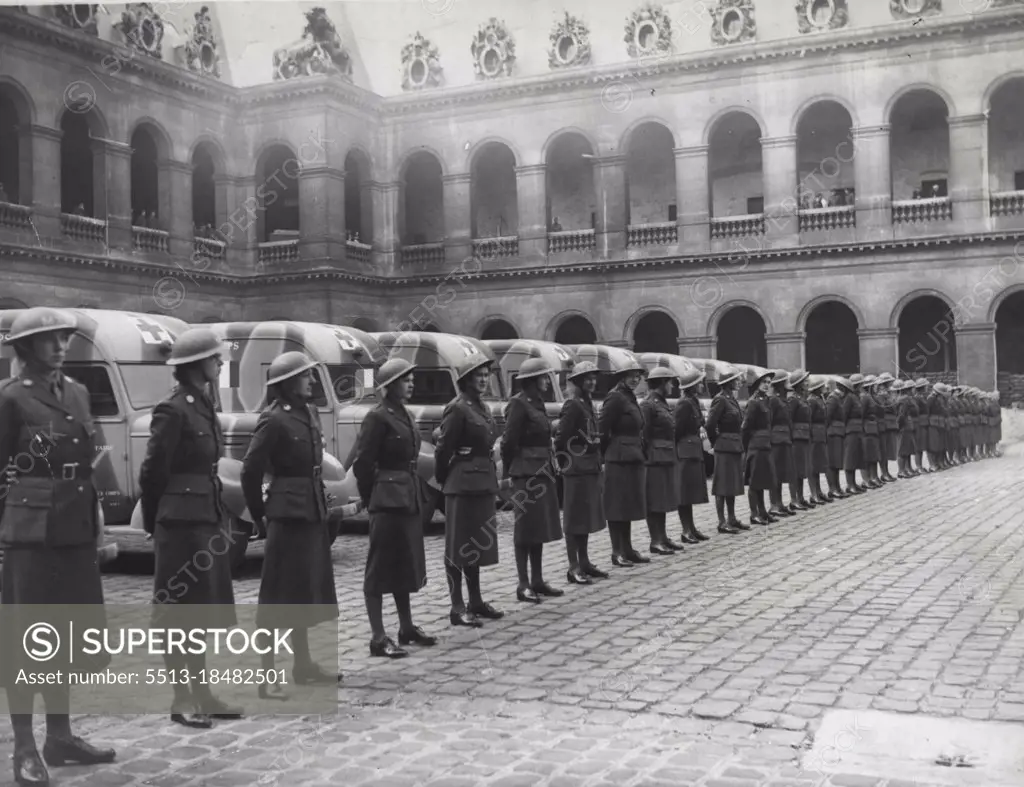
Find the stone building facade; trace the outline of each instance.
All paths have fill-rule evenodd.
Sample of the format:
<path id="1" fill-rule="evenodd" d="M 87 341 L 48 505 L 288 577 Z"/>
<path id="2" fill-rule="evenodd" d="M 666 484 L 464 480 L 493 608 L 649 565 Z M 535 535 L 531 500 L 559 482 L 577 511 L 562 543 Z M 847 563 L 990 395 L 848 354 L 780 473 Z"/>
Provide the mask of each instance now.
<path id="1" fill-rule="evenodd" d="M 823 372 L 896 371 L 990 387 L 1024 372 L 1024 219 L 1024 3 L 1005 0 L 873 0 L 849 9 L 843 0 L 713 0 L 593 9 L 583 2 L 557 7 L 428 1 L 407 4 L 393 20 L 372 4 L 344 3 L 285 11 L 248 4 L 257 19 L 283 18 L 281 40 L 219 5 L 82 5 L 0 9 L 0 260 L 1 306 L 52 304 L 170 312 L 189 321 L 294 318 L 376 329 L 417 326 L 493 338 L 515 335 L 573 343 L 590 341 Z M 237 51 L 246 34 L 263 42 L 266 52 Z"/>

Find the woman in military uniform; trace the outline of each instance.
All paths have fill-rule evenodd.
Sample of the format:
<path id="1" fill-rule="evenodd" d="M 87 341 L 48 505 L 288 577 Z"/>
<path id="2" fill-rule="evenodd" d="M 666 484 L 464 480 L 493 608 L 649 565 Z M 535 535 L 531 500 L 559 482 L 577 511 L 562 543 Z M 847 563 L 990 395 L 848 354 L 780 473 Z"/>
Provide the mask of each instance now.
<path id="1" fill-rule="evenodd" d="M 843 459 L 845 432 L 844 402 L 852 388 L 852 383 L 843 377 L 825 399 L 825 415 L 828 469 L 826 473 L 829 489 L 828 500 L 845 499 L 848 495 L 841 487 L 839 475 L 843 468 Z"/>
<path id="2" fill-rule="evenodd" d="M 810 454 L 808 462 L 808 480 L 810 488 L 810 501 L 821 506 L 832 501 L 823 494 L 820 482 L 822 473 L 828 475 L 829 469 L 828 444 L 825 403 L 820 393 L 826 386 L 825 378 L 816 376 L 810 378 L 807 383 L 807 402 L 810 420 Z"/>
<path id="3" fill-rule="evenodd" d="M 312 660 L 307 629 L 338 618 L 326 498 L 322 480 L 323 442 L 318 415 L 309 407 L 315 363 L 301 352 L 288 352 L 276 357 L 269 367 L 267 385 L 267 407 L 261 413 L 242 464 L 241 485 L 247 508 L 260 531 L 267 533 L 256 620 L 257 625 L 264 628 L 290 628 L 294 654 L 293 679 L 296 684 L 326 684 L 338 682 L 336 663 L 329 674 Z M 259 686 L 260 697 L 283 696 L 279 683 Z M 263 654 L 263 669 L 274 670 L 274 653 Z M 266 503 L 262 492 L 265 475 L 270 477 Z M 275 605 L 289 605 L 279 612 Z"/>
<path id="4" fill-rule="evenodd" d="M 551 383 L 549 375 L 553 371 L 543 359 L 531 358 L 523 362 L 516 377 L 522 383 L 522 390 L 509 401 L 501 448 L 504 477 L 511 479 L 514 514 L 514 533 L 513 538 L 518 576 L 517 599 L 522 602 L 539 603 L 541 596 L 553 597 L 562 596 L 564 591 L 552 587 L 543 580 L 543 544 L 562 539 L 562 534 L 553 464 L 551 424 L 545 410 L 544 397 Z"/>
<path id="5" fill-rule="evenodd" d="M 928 413 L 928 403 L 926 393 L 928 383 L 925 378 L 918 378 L 914 385 L 913 397 L 918 415 L 915 419 L 915 433 L 917 473 L 933 472 L 933 467 L 926 468 L 924 464 L 924 454 L 927 449 L 928 443 L 929 418 Z"/>
<path id="6" fill-rule="evenodd" d="M 585 361 L 575 365 L 568 377 L 572 391 L 562 407 L 554 440 L 556 453 L 563 483 L 563 508 L 562 512 L 569 566 L 567 577 L 568 583 L 591 584 L 590 578 L 609 578 L 607 573 L 594 567 L 588 556 L 588 536 L 605 528 L 605 520 L 602 500 L 603 480 L 597 419 L 593 406 L 592 396 L 597 384 L 598 369 L 595 364 Z"/>
<path id="7" fill-rule="evenodd" d="M 863 464 L 863 447 L 864 407 L 859 391 L 864 378 L 858 373 L 849 378 L 850 385 L 843 403 L 844 435 L 843 458 L 843 468 L 847 481 L 846 490 L 847 494 L 861 494 L 867 491 L 867 487 L 857 483 L 856 474 Z"/>
<path id="8" fill-rule="evenodd" d="M 911 395 L 914 383 L 910 381 L 897 381 L 892 384 L 892 391 L 897 394 L 897 425 L 899 429 L 898 460 L 898 478 L 910 478 L 917 475 L 911 465 L 911 458 L 917 453 L 916 438 L 916 424 L 919 417 L 915 398 Z"/>
<path id="9" fill-rule="evenodd" d="M 789 397 L 786 403 L 791 423 L 792 447 L 792 473 L 789 485 L 791 509 L 806 510 L 816 506 L 805 499 L 803 491 L 804 481 L 810 474 L 810 440 L 811 436 L 810 407 L 806 400 L 806 385 L 809 373 L 804 370 L 797 370 L 790 374 L 787 383 Z"/>
<path id="10" fill-rule="evenodd" d="M 775 372 L 769 371 L 755 379 L 751 387 L 752 393 L 748 401 L 741 429 L 742 444 L 745 453 L 744 470 L 744 480 L 747 486 L 751 525 L 765 525 L 778 520 L 764 508 L 764 491 L 774 492 L 776 479 L 772 456 L 771 431 L 771 420 L 768 404 L 768 393 Z"/>
<path id="11" fill-rule="evenodd" d="M 680 508 L 680 479 L 678 470 L 674 414 L 666 399 L 670 395 L 673 381 L 678 378 L 668 367 L 655 367 L 647 376 L 648 394 L 640 405 L 644 423 L 644 442 L 647 454 L 645 499 L 647 511 L 646 517 L 650 538 L 650 550 L 652 554 L 671 555 L 684 546 L 669 540 L 666 528 L 666 513 Z M 701 476 L 703 480 L 703 454 L 701 450 Z"/>
<path id="12" fill-rule="evenodd" d="M 793 459 L 792 428 L 786 396 L 786 387 L 789 377 L 784 370 L 776 370 L 771 381 L 771 391 L 768 401 L 771 429 L 771 453 L 775 476 L 775 486 L 770 493 L 772 504 L 769 513 L 777 517 L 792 517 L 797 511 L 793 498 L 788 508 L 783 501 L 783 485 L 793 482 Z"/>
<path id="13" fill-rule="evenodd" d="M 744 492 L 741 427 L 743 423 L 743 411 L 735 397 L 741 373 L 738 369 L 730 368 L 718 381 L 719 391 L 712 400 L 706 425 L 706 432 L 714 452 L 714 466 L 712 478 L 712 493 L 715 497 L 719 533 L 733 534 L 750 528 L 737 520 L 735 513 L 735 499 Z M 687 542 L 687 535 L 696 540 L 703 540 L 707 538 L 695 529 L 690 533 L 683 532 L 683 539 Z"/>
<path id="14" fill-rule="evenodd" d="M 152 535 L 155 555 L 154 586 L 154 623 L 162 627 L 203 628 L 231 628 L 236 622 L 229 551 L 218 546 L 239 536 L 228 531 L 216 466 L 223 449 L 223 438 L 210 388 L 218 382 L 224 345 L 210 329 L 194 328 L 180 334 L 166 363 L 173 367 L 177 385 L 170 398 L 154 406 L 147 452 L 140 469 L 139 483 L 144 529 Z M 171 710 L 171 722 L 204 729 L 211 726 L 211 718 L 239 718 L 242 711 L 214 698 L 207 684 L 194 679 L 206 668 L 205 654 L 168 653 L 163 658 L 172 675 L 189 675 L 193 681 L 171 681 L 174 694 Z M 198 554 L 209 568 L 201 571 L 182 570 L 195 564 Z"/>
<path id="15" fill-rule="evenodd" d="M 607 519 L 612 549 L 612 564 L 619 567 L 630 567 L 637 563 L 649 563 L 651 559 L 641 555 L 633 548 L 631 540 L 631 521 L 645 518 L 647 513 L 646 496 L 646 455 L 643 432 L 644 420 L 634 392 L 643 375 L 643 368 L 634 359 L 615 373 L 614 386 L 603 401 L 598 417 L 605 472 L 605 483 L 603 491 L 603 505 Z"/>
<path id="16" fill-rule="evenodd" d="M 883 418 L 884 414 L 881 406 L 875 398 L 874 391 L 877 379 L 874 375 L 867 375 L 863 382 L 860 395 L 864 421 L 863 449 L 861 469 L 868 489 L 879 489 L 883 484 L 878 475 L 878 467 L 881 457 L 880 422 Z"/>
<path id="17" fill-rule="evenodd" d="M 499 619 L 505 614 L 483 600 L 480 584 L 480 568 L 498 564 L 495 499 L 499 487 L 492 449 L 498 437 L 498 429 L 482 397 L 489 384 L 491 361 L 480 353 L 465 359 L 458 371 L 459 395 L 445 408 L 435 453 L 435 477 L 445 496 L 445 565 L 451 600 L 450 623 L 457 626 L 481 627 L 480 618 Z M 469 606 L 463 601 L 462 588 L 463 575 L 469 592 Z"/>
<path id="18" fill-rule="evenodd" d="M 679 378 L 680 394 L 674 414 L 675 443 L 674 448 L 678 461 L 677 480 L 679 496 L 678 513 L 682 527 L 682 539 L 688 543 L 697 543 L 708 538 L 697 531 L 694 520 L 693 506 L 709 503 L 703 444 L 704 418 L 698 397 L 701 383 L 705 376 L 703 372 L 693 369 L 687 371 Z M 663 518 L 660 532 L 665 530 Z"/>
<path id="19" fill-rule="evenodd" d="M 368 413 L 361 426 L 352 467 L 362 501 L 370 516 L 369 543 L 364 579 L 364 596 L 372 634 L 370 653 L 375 656 L 397 658 L 406 655 L 403 645 L 433 646 L 437 641 L 414 624 L 411 610 L 410 595 L 425 587 L 427 578 L 421 507 L 426 504 L 416 469 L 421 440 L 415 423 L 406 408 L 414 389 L 414 365 L 401 357 L 385 361 L 378 371 L 378 390 L 383 394 L 381 403 Z M 387 635 L 383 623 L 382 600 L 385 594 L 392 594 L 399 617 L 398 646 Z"/>
<path id="20" fill-rule="evenodd" d="M 880 476 L 883 481 L 892 482 L 897 480 L 890 472 L 889 461 L 898 461 L 898 444 L 900 432 L 898 424 L 896 398 L 890 387 L 895 380 L 890 373 L 886 372 L 878 377 L 876 399 L 882 407 L 882 417 L 880 421 L 881 455 L 880 468 Z"/>
<path id="21" fill-rule="evenodd" d="M 945 403 L 943 396 L 946 386 L 943 382 L 934 383 L 933 388 L 927 399 L 927 408 L 929 419 L 928 441 L 927 443 L 930 467 L 934 470 L 946 470 L 949 466 L 945 458 L 946 444 L 945 434 L 947 414 Z"/>
<path id="22" fill-rule="evenodd" d="M 0 503 L 0 546 L 4 550 L 0 598 L 0 637 L 7 643 L 21 643 L 26 628 L 40 619 L 21 605 L 52 605 L 67 609 L 67 615 L 83 626 L 105 628 L 106 620 L 97 549 L 99 534 L 98 501 L 91 474 L 94 451 L 94 432 L 87 389 L 61 372 L 76 323 L 73 314 L 49 308 L 32 308 L 15 317 L 5 343 L 13 345 L 22 369 L 17 376 L 0 382 L 0 452 L 6 471 Z M 116 758 L 113 749 L 100 749 L 72 734 L 70 723 L 70 691 L 66 683 L 36 687 L 16 682 L 19 671 L 39 672 L 40 663 L 17 657 L 15 647 L 0 655 L 0 681 L 6 690 L 14 736 L 13 772 L 17 784 L 49 785 L 46 765 L 110 763 Z M 33 702 L 38 690 L 46 705 L 46 737 L 41 760 L 33 733 Z M 110 657 L 100 657 L 86 666 L 77 660 L 72 672 L 90 672 L 105 669 Z M 63 673 L 71 666 L 59 656 L 48 664 L 52 673 L 58 661 Z M 76 612 L 77 605 L 90 605 Z"/>

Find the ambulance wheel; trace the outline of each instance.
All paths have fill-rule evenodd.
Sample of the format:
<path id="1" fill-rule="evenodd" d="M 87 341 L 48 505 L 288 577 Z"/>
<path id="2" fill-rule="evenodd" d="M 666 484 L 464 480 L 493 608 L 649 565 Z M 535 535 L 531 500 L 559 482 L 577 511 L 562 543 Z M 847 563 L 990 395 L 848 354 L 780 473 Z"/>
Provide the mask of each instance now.
<path id="1" fill-rule="evenodd" d="M 248 545 L 253 529 L 252 524 L 232 516 L 230 521 L 231 531 L 230 545 L 228 553 L 230 566 L 233 573 L 239 572 L 244 565 Z"/>

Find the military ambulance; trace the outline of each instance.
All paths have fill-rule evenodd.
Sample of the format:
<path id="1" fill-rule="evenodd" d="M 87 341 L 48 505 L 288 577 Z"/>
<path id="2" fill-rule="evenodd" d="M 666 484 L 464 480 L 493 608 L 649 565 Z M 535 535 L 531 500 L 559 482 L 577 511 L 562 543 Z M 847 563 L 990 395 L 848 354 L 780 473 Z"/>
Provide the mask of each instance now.
<path id="1" fill-rule="evenodd" d="M 521 389 L 521 381 L 517 380 L 516 376 L 523 362 L 532 358 L 542 358 L 553 370 L 549 375 L 550 384 L 545 400 L 545 409 L 550 419 L 554 421 L 559 417 L 568 383 L 567 377 L 576 362 L 575 354 L 570 348 L 551 342 L 527 339 L 506 339 L 502 340 L 481 340 L 495 353 L 508 396 L 515 396 Z"/>
<path id="2" fill-rule="evenodd" d="M 610 390 L 612 381 L 610 372 L 622 367 L 631 360 L 636 362 L 643 366 L 637 355 L 626 349 L 602 345 L 567 345 L 575 353 L 577 362 L 588 361 L 595 364 L 601 374 L 598 375 L 597 386 L 592 396 L 595 411 L 599 411 L 601 402 Z"/>
<path id="3" fill-rule="evenodd" d="M 740 381 L 740 385 L 737 391 L 737 400 L 744 404 L 749 398 L 751 393 L 750 388 L 754 381 L 771 370 L 767 368 L 751 364 L 733 364 L 742 374 Z"/>
<path id="4" fill-rule="evenodd" d="M 678 377 L 690 371 L 704 371 L 703 367 L 699 368 L 688 359 L 680 355 L 652 352 L 636 353 L 637 357 L 648 372 L 658 366 L 665 366 L 672 370 Z M 647 395 L 648 390 L 646 379 L 637 387 L 636 392 L 638 400 Z M 678 389 L 674 388 L 673 398 L 668 401 L 674 406 L 678 398 L 679 393 Z"/>

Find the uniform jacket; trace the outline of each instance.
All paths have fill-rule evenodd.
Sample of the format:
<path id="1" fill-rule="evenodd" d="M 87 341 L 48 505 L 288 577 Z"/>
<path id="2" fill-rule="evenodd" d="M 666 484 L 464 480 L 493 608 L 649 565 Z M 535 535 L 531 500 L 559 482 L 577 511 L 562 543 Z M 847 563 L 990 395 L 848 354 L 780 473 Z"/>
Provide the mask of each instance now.
<path id="1" fill-rule="evenodd" d="M 916 404 L 919 416 L 922 419 L 920 425 L 927 426 L 929 422 L 929 401 L 927 396 L 923 394 L 917 394 L 913 397 Z"/>
<path id="2" fill-rule="evenodd" d="M 879 417 L 881 414 L 881 408 L 877 403 L 873 396 L 867 392 L 862 392 L 861 397 L 861 403 L 863 415 L 864 429 L 864 433 L 870 435 L 877 435 L 879 432 Z"/>
<path id="3" fill-rule="evenodd" d="M 906 396 L 899 399 L 897 405 L 897 422 L 899 430 L 904 433 L 910 434 L 916 432 L 916 421 L 918 417 L 918 411 L 916 402 L 914 397 Z"/>
<path id="4" fill-rule="evenodd" d="M 893 395 L 890 393 L 878 399 L 882 407 L 885 430 L 890 431 L 896 431 L 898 428 L 898 406 L 897 401 Z"/>
<path id="5" fill-rule="evenodd" d="M 603 456 L 606 463 L 638 464 L 646 462 L 646 447 L 644 443 L 644 417 L 633 392 L 623 383 L 619 383 L 608 394 L 602 404 L 598 419 Z"/>
<path id="6" fill-rule="evenodd" d="M 771 450 L 771 416 L 767 399 L 763 394 L 756 394 L 748 400 L 745 414 L 741 429 L 743 447 L 745 451 L 752 450 Z"/>
<path id="7" fill-rule="evenodd" d="M 643 418 L 643 441 L 648 465 L 670 465 L 676 461 L 676 419 L 672 408 L 660 394 L 651 391 L 639 405 Z"/>
<path id="8" fill-rule="evenodd" d="M 929 416 L 929 425 L 938 429 L 945 429 L 947 425 L 946 423 L 947 411 L 945 403 L 942 397 L 937 393 L 933 391 L 927 398 L 927 409 Z"/>
<path id="9" fill-rule="evenodd" d="M 94 543 L 98 540 L 97 497 L 92 483 L 93 439 L 94 431 L 87 388 L 59 372 L 49 380 L 25 370 L 20 376 L 0 383 L 0 451 L 5 469 L 13 469 L 16 475 L 12 484 L 1 478 L 3 493 L 0 503 L 0 545 L 70 547 Z M 60 387 L 59 397 L 51 390 L 51 380 Z"/>
<path id="10" fill-rule="evenodd" d="M 560 470 L 566 475 L 594 475 L 601 472 L 601 455 L 598 423 L 591 399 L 576 394 L 563 403 L 554 440 L 556 452 L 559 458 Z"/>
<path id="11" fill-rule="evenodd" d="M 447 405 L 443 413 L 439 437 L 435 452 L 435 477 L 446 495 L 496 494 L 498 490 L 496 469 L 492 456 L 492 448 L 499 435 L 496 423 L 483 403 L 469 398 L 464 392 Z"/>
<path id="12" fill-rule="evenodd" d="M 819 394 L 809 394 L 807 401 L 809 412 L 811 441 L 815 443 L 823 443 L 827 441 L 826 411 L 825 403 Z"/>
<path id="13" fill-rule="evenodd" d="M 418 429 L 404 406 L 386 399 L 368 413 L 361 426 L 352 467 L 361 499 L 370 513 L 389 511 L 400 513 L 414 513 L 419 511 L 419 484 L 416 467 L 421 441 Z"/>
<path id="14" fill-rule="evenodd" d="M 862 433 L 864 430 L 864 409 L 861 397 L 855 392 L 850 392 L 844 397 L 843 404 L 843 418 L 845 426 L 845 435 Z"/>
<path id="15" fill-rule="evenodd" d="M 261 413 L 243 463 L 241 475 L 242 491 L 250 513 L 256 520 L 265 517 L 271 520 L 291 519 L 317 523 L 327 519 L 327 507 L 321 472 L 323 457 L 323 443 L 319 418 L 307 405 L 276 400 Z M 266 473 L 271 479 L 265 507 L 261 488 Z"/>
<path id="16" fill-rule="evenodd" d="M 716 453 L 742 453 L 743 447 L 741 432 L 743 421 L 743 411 L 739 404 L 734 397 L 719 393 L 713 398 L 706 424 L 706 430 L 709 440 L 713 446 Z"/>
<path id="17" fill-rule="evenodd" d="M 845 433 L 844 394 L 837 390 L 830 393 L 824 404 L 826 431 L 827 436 L 831 437 L 833 436 L 844 437 Z"/>
<path id="18" fill-rule="evenodd" d="M 510 399 L 506 413 L 506 422 L 501 444 L 501 453 L 504 475 L 515 478 L 530 477 L 543 472 L 552 465 L 552 436 L 551 424 L 546 412 L 544 402 L 538 394 L 522 391 Z"/>
<path id="19" fill-rule="evenodd" d="M 792 444 L 792 426 L 788 404 L 778 395 L 772 394 L 768 400 L 771 422 L 771 444 Z"/>
<path id="20" fill-rule="evenodd" d="M 213 404 L 205 392 L 186 386 L 178 386 L 168 399 L 156 405 L 152 415 L 147 453 L 142 463 L 139 480 L 144 526 L 147 532 L 152 533 L 157 522 L 177 524 L 220 524 L 223 514 L 219 481 L 217 475 L 217 463 L 222 453 L 223 437 Z"/>
<path id="21" fill-rule="evenodd" d="M 689 396 L 684 392 L 676 404 L 674 415 L 674 424 L 676 456 L 681 460 L 703 460 L 704 455 L 701 431 L 705 423 L 699 400 L 695 397 Z"/>
<path id="22" fill-rule="evenodd" d="M 810 406 L 807 401 L 797 396 L 793 396 L 786 401 L 786 403 L 791 423 L 792 440 L 811 441 L 811 415 Z"/>

